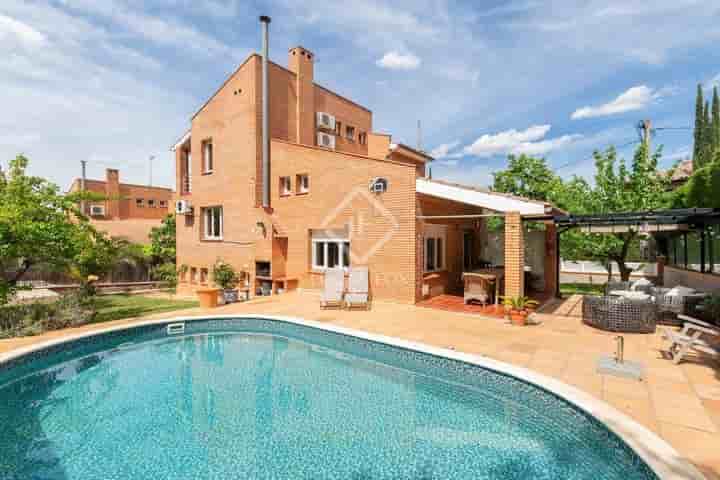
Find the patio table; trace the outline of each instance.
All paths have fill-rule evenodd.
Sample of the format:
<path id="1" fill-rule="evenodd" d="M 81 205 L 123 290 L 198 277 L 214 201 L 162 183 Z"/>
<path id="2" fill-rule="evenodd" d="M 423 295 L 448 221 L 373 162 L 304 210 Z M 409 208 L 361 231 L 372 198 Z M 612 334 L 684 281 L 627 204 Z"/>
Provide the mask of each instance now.
<path id="1" fill-rule="evenodd" d="M 620 297 L 625 298 L 631 300 L 646 300 L 652 297 L 650 295 L 642 292 L 627 290 L 611 290 L 609 293 L 610 296 Z"/>

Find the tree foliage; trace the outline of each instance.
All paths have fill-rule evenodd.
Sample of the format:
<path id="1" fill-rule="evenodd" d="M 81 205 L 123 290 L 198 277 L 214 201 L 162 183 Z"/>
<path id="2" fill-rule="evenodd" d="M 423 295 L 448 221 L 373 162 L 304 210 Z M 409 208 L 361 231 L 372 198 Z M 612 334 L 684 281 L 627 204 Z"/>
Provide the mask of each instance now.
<path id="1" fill-rule="evenodd" d="M 494 181 L 493 190 L 500 192 L 509 193 L 535 200 L 547 200 L 555 196 L 562 181 L 548 166 L 544 158 L 537 158 L 523 154 L 519 156 L 509 155 L 507 169 L 494 173 Z"/>
<path id="2" fill-rule="evenodd" d="M 171 213 L 164 218 L 160 227 L 153 227 L 149 235 L 151 241 L 149 251 L 154 264 L 170 263 L 175 264 L 176 260 L 176 217 Z"/>

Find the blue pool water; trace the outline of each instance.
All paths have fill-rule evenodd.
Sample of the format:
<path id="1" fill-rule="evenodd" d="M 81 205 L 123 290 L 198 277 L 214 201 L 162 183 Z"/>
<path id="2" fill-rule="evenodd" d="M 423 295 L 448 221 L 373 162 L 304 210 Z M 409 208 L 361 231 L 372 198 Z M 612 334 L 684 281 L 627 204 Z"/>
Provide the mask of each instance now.
<path id="1" fill-rule="evenodd" d="M 513 378 L 459 362 L 276 321 L 250 319 L 192 322 L 183 336 L 167 336 L 163 326 L 149 327 L 72 344 L 0 367 L 0 478 L 13 480 L 218 479 L 604 479 L 643 480 L 657 478 L 625 444 L 594 419 L 547 392 Z"/>

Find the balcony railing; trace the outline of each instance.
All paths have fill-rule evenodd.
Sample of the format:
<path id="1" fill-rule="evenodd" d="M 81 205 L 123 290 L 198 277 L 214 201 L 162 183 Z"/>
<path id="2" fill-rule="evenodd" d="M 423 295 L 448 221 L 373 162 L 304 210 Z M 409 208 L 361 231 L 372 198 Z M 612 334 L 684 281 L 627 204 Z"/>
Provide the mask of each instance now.
<path id="1" fill-rule="evenodd" d="M 181 184 L 181 194 L 188 194 L 192 192 L 192 177 L 187 175 L 182 177 Z"/>

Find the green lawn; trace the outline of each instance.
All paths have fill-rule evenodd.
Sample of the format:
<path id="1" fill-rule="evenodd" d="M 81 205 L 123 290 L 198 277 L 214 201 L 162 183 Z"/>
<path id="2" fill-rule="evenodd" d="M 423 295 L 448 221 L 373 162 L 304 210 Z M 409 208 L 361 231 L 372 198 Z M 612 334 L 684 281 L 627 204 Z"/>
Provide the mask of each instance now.
<path id="1" fill-rule="evenodd" d="M 99 296 L 95 300 L 95 306 L 97 310 L 97 314 L 92 323 L 104 322 L 148 315 L 157 313 L 168 312 L 196 307 L 200 306 L 197 301 L 185 300 L 173 300 L 165 298 L 136 295 L 130 295 L 117 294 L 113 295 Z"/>
<path id="2" fill-rule="evenodd" d="M 575 294 L 586 295 L 604 295 L 604 285 L 598 284 L 570 283 L 563 283 L 560 288 L 562 296 L 567 296 Z"/>

